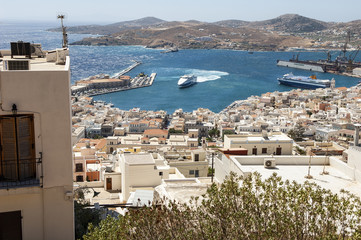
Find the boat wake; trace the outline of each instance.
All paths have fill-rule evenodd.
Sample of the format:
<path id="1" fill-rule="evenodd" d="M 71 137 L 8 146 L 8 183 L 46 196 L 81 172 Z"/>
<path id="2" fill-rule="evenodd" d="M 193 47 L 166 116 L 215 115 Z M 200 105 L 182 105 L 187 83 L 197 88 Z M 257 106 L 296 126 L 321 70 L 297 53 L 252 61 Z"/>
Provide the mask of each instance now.
<path id="1" fill-rule="evenodd" d="M 193 74 L 193 75 L 197 76 L 197 81 L 198 83 L 202 82 L 213 81 L 219 79 L 223 76 L 230 75 L 226 72 L 218 71 L 211 71 L 194 69 L 190 71 L 189 74 Z"/>

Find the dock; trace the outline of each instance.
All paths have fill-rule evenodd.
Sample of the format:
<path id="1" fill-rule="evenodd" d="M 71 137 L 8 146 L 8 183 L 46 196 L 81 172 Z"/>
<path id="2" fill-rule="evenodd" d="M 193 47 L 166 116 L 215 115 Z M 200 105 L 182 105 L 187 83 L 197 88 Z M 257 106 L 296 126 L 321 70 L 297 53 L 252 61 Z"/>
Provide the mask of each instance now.
<path id="1" fill-rule="evenodd" d="M 112 76 L 112 78 L 118 78 L 123 75 L 134 69 L 136 67 L 140 65 L 141 64 L 143 64 L 139 61 L 132 60 L 134 63 L 132 65 L 118 73 Z"/>
<path id="2" fill-rule="evenodd" d="M 149 76 L 140 77 L 138 76 L 136 77 L 131 80 L 130 86 L 123 87 L 119 88 L 109 88 L 97 89 L 93 89 L 87 92 L 82 94 L 84 96 L 90 96 L 88 97 L 106 94 L 116 92 L 125 91 L 139 88 L 148 87 L 152 86 L 157 74 L 155 73 L 153 73 Z"/>

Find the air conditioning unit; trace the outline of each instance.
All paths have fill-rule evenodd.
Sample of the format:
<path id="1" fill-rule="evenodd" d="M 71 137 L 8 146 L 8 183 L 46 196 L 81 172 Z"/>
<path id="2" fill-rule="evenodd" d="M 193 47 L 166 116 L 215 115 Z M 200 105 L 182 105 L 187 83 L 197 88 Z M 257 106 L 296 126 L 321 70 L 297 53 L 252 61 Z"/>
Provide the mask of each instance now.
<path id="1" fill-rule="evenodd" d="M 268 158 L 264 159 L 264 167 L 267 168 L 275 168 L 276 166 L 276 160 L 273 158 Z"/>
<path id="2" fill-rule="evenodd" d="M 31 44 L 30 48 L 31 50 L 31 54 L 32 56 L 43 57 L 45 56 L 45 52 L 42 51 L 42 47 L 41 44 L 35 43 L 37 44 Z"/>
<path id="3" fill-rule="evenodd" d="M 3 69 L 6 70 L 30 70 L 30 60 L 28 59 L 13 59 L 9 60 L 4 60 L 3 63 Z"/>

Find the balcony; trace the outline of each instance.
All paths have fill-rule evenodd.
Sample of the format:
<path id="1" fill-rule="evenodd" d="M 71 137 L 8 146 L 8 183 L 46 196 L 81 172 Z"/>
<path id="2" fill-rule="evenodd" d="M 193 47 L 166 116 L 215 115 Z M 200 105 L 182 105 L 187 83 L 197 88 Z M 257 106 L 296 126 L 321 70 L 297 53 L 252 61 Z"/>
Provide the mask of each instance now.
<path id="1" fill-rule="evenodd" d="M 0 189 L 6 189 L 28 187 L 32 187 L 36 186 L 41 187 L 43 186 L 43 175 L 42 162 L 42 158 L 28 159 L 22 159 L 19 161 L 15 160 L 5 161 L 0 162 Z"/>

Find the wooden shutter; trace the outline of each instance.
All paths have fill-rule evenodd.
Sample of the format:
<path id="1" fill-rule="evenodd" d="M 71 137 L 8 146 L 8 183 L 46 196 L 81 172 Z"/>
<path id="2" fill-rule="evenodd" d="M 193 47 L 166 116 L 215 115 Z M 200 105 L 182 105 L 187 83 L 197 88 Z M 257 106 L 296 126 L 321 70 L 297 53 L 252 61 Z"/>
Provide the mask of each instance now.
<path id="1" fill-rule="evenodd" d="M 30 178 L 34 178 L 36 173 L 35 168 L 35 148 L 34 137 L 33 116 L 26 115 L 28 116 L 21 116 L 17 117 L 17 130 L 18 144 L 19 168 L 20 166 L 19 175 L 20 173 L 19 179 L 21 180 Z"/>
<path id="2" fill-rule="evenodd" d="M 4 179 L 9 180 L 17 180 L 17 164 L 16 143 L 15 120 L 15 118 L 11 117 L 3 117 L 0 119 L 1 151 L 1 174 Z"/>
<path id="3" fill-rule="evenodd" d="M 36 172 L 35 147 L 34 132 L 33 115 L 16 115 L 14 116 L 4 116 L 0 117 L 0 130 L 1 150 L 0 169 L 1 177 L 6 180 L 22 180 L 36 177 Z"/>

